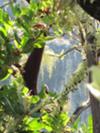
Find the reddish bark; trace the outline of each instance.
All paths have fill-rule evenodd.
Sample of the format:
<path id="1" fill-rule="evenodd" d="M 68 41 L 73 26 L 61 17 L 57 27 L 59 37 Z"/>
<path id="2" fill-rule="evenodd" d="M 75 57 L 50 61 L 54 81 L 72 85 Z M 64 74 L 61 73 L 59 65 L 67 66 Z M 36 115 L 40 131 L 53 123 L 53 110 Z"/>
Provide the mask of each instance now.
<path id="1" fill-rule="evenodd" d="M 24 78 L 26 86 L 28 87 L 31 92 L 31 94 L 35 95 L 36 93 L 37 95 L 37 83 L 38 75 L 40 67 L 42 56 L 44 48 L 34 48 L 33 52 L 32 52 L 27 61 L 24 68 L 23 78 Z"/>

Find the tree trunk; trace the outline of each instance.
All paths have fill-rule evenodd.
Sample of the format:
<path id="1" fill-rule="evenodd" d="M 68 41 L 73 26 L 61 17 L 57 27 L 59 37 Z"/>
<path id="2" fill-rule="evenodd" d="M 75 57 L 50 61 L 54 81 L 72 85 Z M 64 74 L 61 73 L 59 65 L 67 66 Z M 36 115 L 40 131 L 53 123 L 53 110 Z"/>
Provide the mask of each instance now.
<path id="1" fill-rule="evenodd" d="M 96 100 L 90 92 L 90 94 L 91 108 L 92 113 L 93 117 L 93 133 L 100 133 L 100 103 L 97 99 Z"/>
<path id="2" fill-rule="evenodd" d="M 25 65 L 24 70 L 23 77 L 26 85 L 29 89 L 33 95 L 37 94 L 37 83 L 38 75 L 41 63 L 42 56 L 44 48 L 34 48 L 33 52 L 32 52 L 27 61 Z"/>
<path id="3" fill-rule="evenodd" d="M 90 97 L 91 106 L 91 110 L 93 118 L 93 133 L 100 133 L 100 102 L 95 98 L 94 97 L 91 93 L 89 93 Z M 87 53 L 88 67 L 92 67 L 90 66 L 95 65 L 97 64 L 96 59 L 96 55 L 95 51 L 89 50 Z M 88 80 L 89 83 L 93 82 L 92 81 L 92 75 L 91 77 L 92 74 L 90 70 Z"/>
<path id="4" fill-rule="evenodd" d="M 90 15 L 94 18 L 100 21 L 100 0 L 94 0 L 92 3 L 91 0 L 77 0 L 77 3 Z"/>
<path id="5" fill-rule="evenodd" d="M 100 0 L 95 0 L 92 2 L 89 0 L 77 0 L 78 4 L 90 15 L 94 18 L 100 21 Z M 100 102 L 95 98 L 94 97 L 90 92 L 90 94 L 91 110 L 93 118 L 93 132 L 96 133 L 100 133 Z M 89 50 L 87 53 L 88 67 L 92 67 L 90 66 L 95 65 L 97 64 L 96 55 L 95 51 Z M 88 82 L 91 83 L 92 81 L 91 72 L 89 72 Z M 95 48 L 95 43 L 94 46 Z"/>

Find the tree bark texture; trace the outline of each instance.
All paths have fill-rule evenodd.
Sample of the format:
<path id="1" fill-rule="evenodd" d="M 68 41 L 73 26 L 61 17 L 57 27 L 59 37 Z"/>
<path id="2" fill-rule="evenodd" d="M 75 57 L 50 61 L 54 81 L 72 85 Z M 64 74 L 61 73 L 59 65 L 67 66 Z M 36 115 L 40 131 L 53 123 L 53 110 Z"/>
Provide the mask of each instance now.
<path id="1" fill-rule="evenodd" d="M 90 0 L 77 0 L 78 4 L 90 15 L 94 18 L 100 21 L 100 0 L 94 0 L 94 2 L 92 3 L 90 3 Z M 96 133 L 100 133 L 100 102 L 95 98 L 94 97 L 90 92 L 91 111 L 92 111 L 93 121 L 93 132 Z M 96 55 L 95 51 L 90 51 L 92 50 L 88 51 L 87 55 L 88 63 L 88 67 L 92 67 L 90 66 L 95 65 L 97 64 L 96 59 Z M 91 75 L 93 73 L 89 72 L 88 82 L 90 83 L 92 82 Z"/>
<path id="2" fill-rule="evenodd" d="M 33 95 L 37 94 L 37 83 L 38 75 L 41 63 L 41 61 L 43 53 L 44 48 L 34 48 L 33 52 L 32 52 L 27 61 L 25 65 L 24 70 L 23 77 L 26 85 L 29 89 Z"/>
<path id="3" fill-rule="evenodd" d="M 93 117 L 93 133 L 100 133 L 100 102 L 90 93 L 89 92 L 90 96 L 91 108 L 92 115 Z M 88 67 L 90 67 L 93 65 L 96 65 L 97 64 L 96 59 L 96 55 L 95 51 L 89 50 L 87 53 L 87 54 Z M 92 81 L 92 74 L 90 70 L 88 78 L 88 82 L 91 83 Z M 90 43 L 89 45 L 91 45 Z"/>
<path id="4" fill-rule="evenodd" d="M 43 49 L 37 49 L 36 51 L 34 50 L 30 56 L 25 66 L 25 70 L 24 77 L 26 84 L 30 89 L 31 91 L 32 89 L 32 93 L 35 94 L 37 93 L 37 79 L 40 65 L 41 61 L 42 53 L 43 53 Z M 100 21 L 100 0 L 94 0 L 91 4 L 90 0 L 77 0 L 77 3 L 90 15 L 94 18 Z M 100 133 L 100 104 L 97 99 L 96 100 L 90 92 L 90 94 L 91 107 L 93 118 L 93 132 L 96 133 Z M 88 63 L 88 67 L 91 67 L 92 65 L 96 65 L 96 63 L 95 52 L 91 51 L 88 51 L 87 55 Z M 92 81 L 91 76 L 91 72 L 89 72 L 89 77 L 88 82 L 91 83 Z M 30 1 L 28 0 L 27 0 L 28 2 Z"/>
<path id="5" fill-rule="evenodd" d="M 91 0 L 77 0 L 77 3 L 90 15 L 94 18 L 100 21 L 100 0 L 94 0 L 92 3 Z"/>

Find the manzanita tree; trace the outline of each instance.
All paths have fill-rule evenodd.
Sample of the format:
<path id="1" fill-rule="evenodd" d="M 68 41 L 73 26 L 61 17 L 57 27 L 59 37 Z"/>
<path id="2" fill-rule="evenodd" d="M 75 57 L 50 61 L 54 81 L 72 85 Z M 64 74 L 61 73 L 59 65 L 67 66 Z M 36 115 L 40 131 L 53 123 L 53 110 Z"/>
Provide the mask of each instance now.
<path id="1" fill-rule="evenodd" d="M 81 82 L 86 77 L 89 60 L 90 47 L 88 47 L 88 43 L 94 43 L 94 38 L 93 34 L 97 36 L 96 45 L 99 41 L 99 30 L 97 33 L 94 24 L 94 20 L 85 13 L 81 8 L 70 1 L 66 2 L 63 0 L 31 0 L 26 7 L 22 7 L 14 2 L 10 2 L 10 7 L 12 11 L 13 15 L 12 17 L 5 11 L 2 9 L 0 9 L 0 89 L 0 132 L 16 133 L 20 133 L 25 132 L 29 133 L 34 132 L 34 133 L 45 132 L 59 133 L 70 132 L 76 132 L 73 128 L 69 128 L 73 122 L 68 116 L 65 110 L 63 109 L 65 104 L 68 97 L 68 92 L 75 90 L 75 86 Z M 74 27 L 77 27 L 78 32 L 77 34 L 79 37 L 80 43 L 74 46 L 69 52 L 75 49 L 79 51 L 83 58 L 82 62 L 74 73 L 70 78 L 61 94 L 54 94 L 46 90 L 46 86 L 41 87 L 41 92 L 37 94 L 37 81 L 39 69 L 44 48 L 45 42 L 49 40 L 62 35 L 63 33 L 68 34 L 72 31 Z M 86 11 L 90 13 L 87 9 L 86 3 L 82 3 L 82 1 L 77 1 Z M 60 57 L 65 55 L 69 51 L 59 56 Z M 94 3 L 89 2 L 88 5 L 92 4 L 92 8 Z M 92 54 L 94 51 L 94 47 L 92 47 Z M 94 17 L 94 13 L 90 15 Z M 96 1 L 97 6 L 98 1 Z M 99 44 L 97 49 L 99 49 Z M 51 32 L 51 28 L 52 30 L 52 35 Z M 92 35 L 93 37 L 91 41 Z M 89 131 L 92 132 L 92 130 Z"/>

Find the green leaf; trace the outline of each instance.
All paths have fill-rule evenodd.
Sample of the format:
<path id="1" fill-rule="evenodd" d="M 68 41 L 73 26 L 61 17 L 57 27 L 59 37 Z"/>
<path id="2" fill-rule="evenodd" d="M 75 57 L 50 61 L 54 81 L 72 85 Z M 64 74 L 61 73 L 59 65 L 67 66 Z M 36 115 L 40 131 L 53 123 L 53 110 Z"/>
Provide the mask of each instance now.
<path id="1" fill-rule="evenodd" d="M 39 93 L 40 98 L 42 98 L 42 99 L 47 97 L 47 95 L 46 90 L 47 92 L 46 88 L 47 89 L 45 85 L 43 85 L 40 92 Z"/>
<path id="2" fill-rule="evenodd" d="M 81 118 L 78 118 L 73 125 L 73 129 L 76 129 L 77 130 L 79 125 L 80 119 Z"/>
<path id="3" fill-rule="evenodd" d="M 40 123 L 38 118 L 33 118 L 32 121 L 29 122 L 28 126 L 30 130 L 35 131 L 43 129 L 44 125 L 43 123 Z"/>
<path id="4" fill-rule="evenodd" d="M 0 22 L 8 22 L 9 20 L 9 16 L 7 12 L 6 12 L 2 9 L 0 9 Z"/>
<path id="5" fill-rule="evenodd" d="M 69 123 L 70 118 L 69 118 L 67 113 L 66 112 L 62 112 L 60 115 L 60 119 L 61 119 L 64 126 L 67 125 L 68 121 Z"/>
<path id="6" fill-rule="evenodd" d="M 31 0 L 30 6 L 34 13 L 36 13 L 38 10 L 38 1 L 40 0 Z"/>
<path id="7" fill-rule="evenodd" d="M 18 4 L 14 5 L 13 4 L 11 5 L 12 11 L 15 17 L 16 15 L 16 17 L 19 16 L 20 16 L 21 12 L 20 6 Z"/>
<path id="8" fill-rule="evenodd" d="M 26 87 L 23 87 L 22 91 L 22 95 L 23 93 L 24 95 L 28 93 L 29 91 L 30 90 Z"/>
<path id="9" fill-rule="evenodd" d="M 42 44 L 37 42 L 37 43 L 34 44 L 34 47 L 37 48 L 42 48 Z"/>
<path id="10" fill-rule="evenodd" d="M 45 125 L 45 129 L 49 132 L 51 132 L 53 130 L 51 126 Z"/>
<path id="11" fill-rule="evenodd" d="M 5 27 L 0 27 L 0 34 L 4 39 L 7 35 L 7 29 L 6 31 Z"/>
<path id="12" fill-rule="evenodd" d="M 13 71 L 11 70 L 13 69 L 8 69 L 8 71 L 5 76 L 0 80 L 3 81 L 4 81 L 8 79 L 11 75 Z"/>
<path id="13" fill-rule="evenodd" d="M 32 96 L 31 101 L 31 103 L 35 104 L 39 102 L 40 99 L 39 96 Z"/>
<path id="14" fill-rule="evenodd" d="M 93 133 L 93 125 L 92 127 L 93 124 L 92 115 L 89 115 L 88 120 L 88 129 L 89 133 Z"/>

